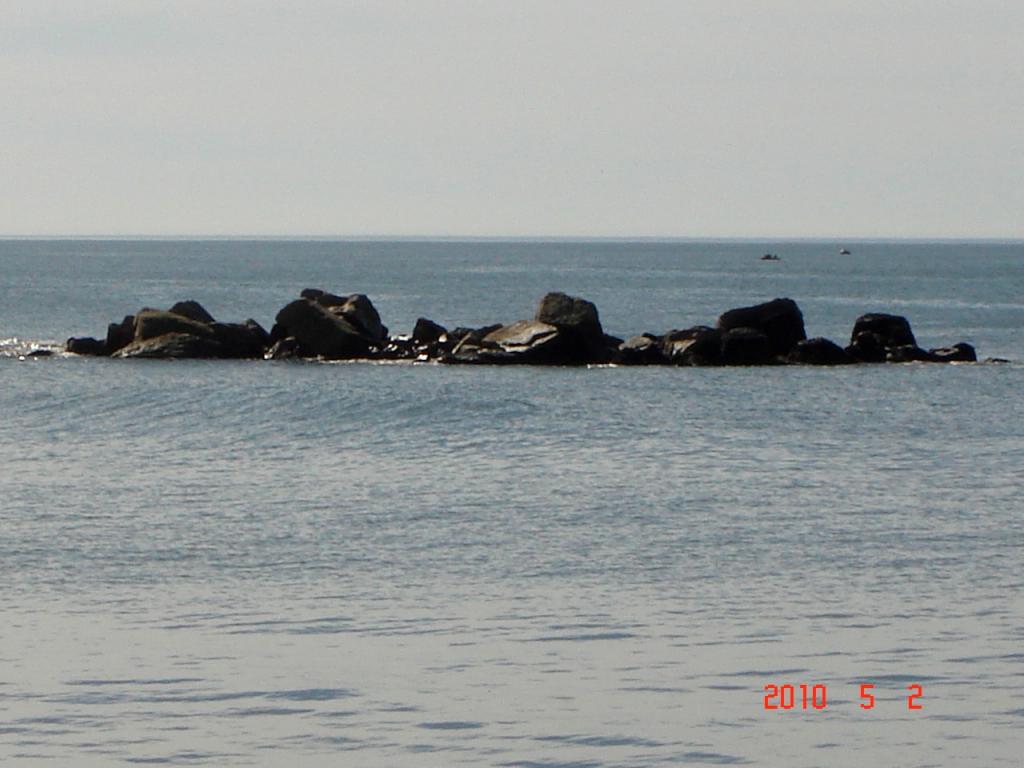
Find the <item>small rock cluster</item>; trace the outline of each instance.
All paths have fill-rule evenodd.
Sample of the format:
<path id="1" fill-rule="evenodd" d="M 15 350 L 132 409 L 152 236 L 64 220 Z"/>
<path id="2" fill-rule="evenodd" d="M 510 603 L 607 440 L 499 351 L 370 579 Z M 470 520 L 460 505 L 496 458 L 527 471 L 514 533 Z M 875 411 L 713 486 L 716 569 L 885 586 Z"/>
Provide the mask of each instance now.
<path id="1" fill-rule="evenodd" d="M 779 298 L 758 305 L 729 310 L 720 316 L 715 327 L 701 326 L 669 331 L 661 335 L 646 333 L 624 340 L 604 333 L 595 304 L 563 293 L 545 294 L 533 319 L 481 327 L 448 329 L 426 318 L 418 319 L 411 335 L 391 336 L 371 301 L 363 294 L 340 296 L 316 289 L 307 289 L 279 311 L 269 333 L 253 319 L 240 323 L 219 323 L 196 301 L 179 302 L 167 310 L 145 309 L 109 325 L 105 339 L 71 338 L 66 343 L 67 352 L 121 358 L 226 358 L 245 359 L 408 360 L 463 364 L 752 366 L 779 364 L 826 365 L 893 362 L 975 362 L 975 348 L 965 343 L 926 351 L 918 346 L 906 317 L 875 312 L 858 317 L 846 348 L 824 338 L 807 338 L 800 309 L 792 299 Z"/>

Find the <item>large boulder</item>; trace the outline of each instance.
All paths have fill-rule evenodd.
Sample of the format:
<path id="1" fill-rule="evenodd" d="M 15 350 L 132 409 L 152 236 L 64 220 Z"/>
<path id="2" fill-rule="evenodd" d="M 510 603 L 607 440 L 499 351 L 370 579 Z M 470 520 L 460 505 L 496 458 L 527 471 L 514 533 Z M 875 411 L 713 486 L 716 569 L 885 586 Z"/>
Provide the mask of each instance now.
<path id="1" fill-rule="evenodd" d="M 557 362 L 566 363 L 607 362 L 611 360 L 618 342 L 610 347 L 601 325 L 597 308 L 592 302 L 559 292 L 550 292 L 541 299 L 533 322 L 552 326 L 558 330 L 562 343 L 562 358 Z"/>
<path id="2" fill-rule="evenodd" d="M 375 347 L 375 341 L 364 333 L 362 327 L 358 327 L 340 313 L 333 313 L 319 303 L 305 298 L 300 298 L 288 304 L 277 313 L 276 321 L 288 336 L 294 337 L 300 346 L 304 356 L 319 356 L 328 359 L 351 359 L 367 357 Z"/>
<path id="3" fill-rule="evenodd" d="M 339 296 L 317 289 L 306 289 L 301 292 L 301 297 L 317 304 L 335 315 L 344 319 L 355 327 L 374 344 L 381 345 L 388 339 L 388 329 L 382 323 L 378 312 L 368 297 L 362 294 L 354 294 L 347 296 Z"/>
<path id="4" fill-rule="evenodd" d="M 212 339 L 214 335 L 212 328 L 206 323 L 193 320 L 176 313 L 152 309 L 143 309 L 135 315 L 134 341 L 141 341 L 155 338 L 169 334 L 184 334 Z"/>
<path id="5" fill-rule="evenodd" d="M 136 340 L 114 353 L 113 358 L 149 358 L 153 359 L 212 358 L 224 357 L 224 351 L 221 345 L 210 336 L 197 336 L 185 333 L 169 333 L 161 336 Z"/>
<path id="6" fill-rule="evenodd" d="M 704 326 L 696 326 L 686 329 L 669 331 L 662 337 L 661 350 L 663 355 L 668 362 L 677 365 L 703 366 L 720 364 L 722 355 L 722 334 L 720 330 Z"/>
<path id="7" fill-rule="evenodd" d="M 881 345 L 887 349 L 904 346 L 918 346 L 908 320 L 902 316 L 883 313 L 869 313 L 859 317 L 855 322 L 851 335 L 851 345 L 856 342 L 861 333 L 870 333 L 877 337 Z"/>
<path id="8" fill-rule="evenodd" d="M 847 351 L 834 342 L 824 338 L 818 337 L 798 342 L 789 353 L 787 361 L 794 364 L 815 365 L 842 365 L 856 362 Z"/>
<path id="9" fill-rule="evenodd" d="M 788 298 L 778 298 L 768 302 L 752 306 L 729 310 L 718 318 L 718 328 L 725 334 L 735 329 L 750 329 L 760 332 L 768 338 L 770 351 L 773 356 L 785 356 L 800 341 L 806 339 L 806 335 L 802 313 L 796 303 Z"/>
<path id="10" fill-rule="evenodd" d="M 758 329 L 741 327 L 732 328 L 721 335 L 721 363 L 725 365 L 740 366 L 766 365 L 778 360 L 772 341 L 767 334 Z"/>

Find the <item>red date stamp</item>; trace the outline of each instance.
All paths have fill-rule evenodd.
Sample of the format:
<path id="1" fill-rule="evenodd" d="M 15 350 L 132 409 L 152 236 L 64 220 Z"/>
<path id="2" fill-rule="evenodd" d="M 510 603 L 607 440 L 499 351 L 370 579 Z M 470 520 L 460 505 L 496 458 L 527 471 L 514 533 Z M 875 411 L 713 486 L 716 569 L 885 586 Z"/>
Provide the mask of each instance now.
<path id="1" fill-rule="evenodd" d="M 780 684 L 766 684 L 764 688 L 763 706 L 765 710 L 825 710 L 828 706 L 828 693 L 827 686 L 822 684 L 806 685 Z M 911 710 L 922 710 L 924 705 L 918 701 L 924 697 L 923 687 L 918 684 L 907 685 L 906 707 Z M 876 704 L 876 698 L 874 694 L 875 684 L 865 683 L 859 686 L 860 709 L 872 710 Z"/>

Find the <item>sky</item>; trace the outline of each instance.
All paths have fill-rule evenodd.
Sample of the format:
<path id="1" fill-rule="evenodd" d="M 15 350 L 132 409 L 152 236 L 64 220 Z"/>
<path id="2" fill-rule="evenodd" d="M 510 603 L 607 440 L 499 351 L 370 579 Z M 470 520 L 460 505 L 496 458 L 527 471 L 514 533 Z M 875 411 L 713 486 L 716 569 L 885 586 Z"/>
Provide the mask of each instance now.
<path id="1" fill-rule="evenodd" d="M 1024 4 L 1018 0 L 688 0 L 342 1 L 0 0 L 0 235 L 202 235 L 750 237 L 1024 237 Z"/>

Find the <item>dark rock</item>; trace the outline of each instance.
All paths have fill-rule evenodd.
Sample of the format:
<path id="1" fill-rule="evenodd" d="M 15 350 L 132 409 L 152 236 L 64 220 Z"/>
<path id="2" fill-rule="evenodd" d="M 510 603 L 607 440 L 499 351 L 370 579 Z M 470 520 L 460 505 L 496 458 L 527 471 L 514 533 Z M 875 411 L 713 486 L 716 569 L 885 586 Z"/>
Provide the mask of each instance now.
<path id="1" fill-rule="evenodd" d="M 374 343 L 357 327 L 340 314 L 333 313 L 318 303 L 305 299 L 297 299 L 279 310 L 276 321 L 288 331 L 288 335 L 296 337 L 304 355 L 319 356 L 329 359 L 354 359 L 368 356 Z"/>
<path id="2" fill-rule="evenodd" d="M 30 351 L 25 357 L 32 358 L 39 358 L 50 357 L 54 354 L 53 350 L 45 348 L 40 348 Z"/>
<path id="3" fill-rule="evenodd" d="M 224 351 L 220 344 L 210 336 L 198 336 L 182 333 L 169 333 L 161 336 L 137 340 L 114 353 L 112 357 L 123 358 L 178 359 L 185 358 L 215 358 L 224 356 Z"/>
<path id="4" fill-rule="evenodd" d="M 112 323 L 108 325 L 105 346 L 107 354 L 111 354 L 128 345 L 134 340 L 135 326 L 135 315 L 126 315 L 120 323 Z"/>
<path id="5" fill-rule="evenodd" d="M 961 342 L 950 347 L 933 349 L 929 350 L 929 354 L 938 362 L 977 362 L 976 350 L 973 346 L 967 343 Z"/>
<path id="6" fill-rule="evenodd" d="M 920 362 L 938 362 L 937 358 L 929 352 L 916 346 L 915 344 L 907 344 L 887 349 L 887 362 L 897 363 Z"/>
<path id="7" fill-rule="evenodd" d="M 851 344 L 854 344 L 860 333 L 872 333 L 878 337 L 883 347 L 887 349 L 904 346 L 916 346 L 917 344 L 909 322 L 905 317 L 901 316 L 882 313 L 870 313 L 861 316 L 855 322 L 851 337 Z"/>
<path id="8" fill-rule="evenodd" d="M 722 334 L 718 329 L 702 326 L 697 326 L 687 329 L 669 331 L 662 338 L 661 351 L 666 360 L 671 364 L 704 366 L 721 364 Z"/>
<path id="9" fill-rule="evenodd" d="M 68 339 L 65 345 L 66 352 L 80 355 L 99 356 L 106 356 L 108 353 L 106 343 L 97 339 L 90 337 L 73 338 Z"/>
<path id="10" fill-rule="evenodd" d="M 721 362 L 726 365 L 742 366 L 763 365 L 774 362 L 776 357 L 771 339 L 759 329 L 738 327 L 730 329 L 721 336 Z"/>
<path id="11" fill-rule="evenodd" d="M 362 294 L 354 294 L 347 296 L 339 296 L 316 289 L 306 289 L 301 292 L 302 297 L 323 307 L 331 313 L 344 319 L 353 325 L 373 343 L 380 345 L 387 341 L 388 329 L 381 322 L 379 314 L 368 297 Z"/>
<path id="12" fill-rule="evenodd" d="M 794 364 L 817 365 L 843 365 L 855 362 L 852 356 L 845 350 L 837 344 L 825 338 L 818 337 L 798 342 L 788 355 L 787 361 Z"/>
<path id="13" fill-rule="evenodd" d="M 870 332 L 861 332 L 856 334 L 846 351 L 856 362 L 867 363 L 882 363 L 886 361 L 887 352 L 882 340 L 877 334 Z"/>
<path id="14" fill-rule="evenodd" d="M 419 345 L 428 345 L 436 343 L 443 337 L 447 335 L 447 330 L 442 326 L 426 318 L 417 318 L 415 326 L 412 333 L 412 341 Z"/>
<path id="15" fill-rule="evenodd" d="M 210 325 L 189 319 L 179 314 L 151 309 L 143 309 L 135 315 L 134 341 L 141 341 L 171 334 L 184 334 L 206 338 L 214 338 L 214 333 Z"/>
<path id="16" fill-rule="evenodd" d="M 210 324 L 216 322 L 212 315 L 211 316 L 203 306 L 194 300 L 186 300 L 188 301 L 178 302 L 171 307 L 168 311 L 199 323 Z"/>
<path id="17" fill-rule="evenodd" d="M 768 338 L 771 355 L 785 356 L 797 342 L 806 339 L 803 317 L 799 308 L 793 300 L 786 298 L 778 298 L 762 304 L 729 310 L 718 318 L 718 328 L 724 332 L 742 328 L 759 331 Z"/>
<path id="18" fill-rule="evenodd" d="M 558 292 L 553 292 L 545 295 L 541 300 L 534 318 L 535 322 L 552 326 L 558 329 L 563 345 L 563 359 L 558 363 L 610 362 L 618 344 L 608 344 L 601 326 L 596 306 L 590 301 Z"/>
<path id="19" fill-rule="evenodd" d="M 214 339 L 221 345 L 224 357 L 245 359 L 262 358 L 269 345 L 269 336 L 263 328 L 255 321 L 250 319 L 243 324 L 231 323 L 214 323 L 210 326 Z"/>
<path id="20" fill-rule="evenodd" d="M 293 359 L 301 357 L 301 351 L 299 343 L 297 339 L 293 337 L 286 337 L 275 342 L 264 355 L 265 359 L 272 360 L 280 360 Z"/>
<path id="21" fill-rule="evenodd" d="M 651 334 L 642 334 L 631 338 L 619 344 L 618 351 L 615 361 L 624 365 L 654 365 L 667 363 L 661 349 L 661 338 Z"/>
<path id="22" fill-rule="evenodd" d="M 601 328 L 597 308 L 593 303 L 586 300 L 558 292 L 550 292 L 543 297 L 534 318 L 538 322 L 554 326 L 561 329 L 585 329 L 601 333 Z"/>

